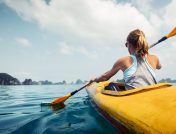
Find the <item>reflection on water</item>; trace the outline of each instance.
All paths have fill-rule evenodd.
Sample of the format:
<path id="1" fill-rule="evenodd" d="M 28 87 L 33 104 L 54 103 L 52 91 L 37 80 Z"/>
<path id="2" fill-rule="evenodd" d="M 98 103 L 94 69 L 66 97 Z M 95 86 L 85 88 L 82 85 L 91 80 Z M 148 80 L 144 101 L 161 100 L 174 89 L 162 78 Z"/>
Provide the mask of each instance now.
<path id="1" fill-rule="evenodd" d="M 90 104 L 89 99 L 85 90 L 83 90 L 68 99 L 65 103 L 65 105 L 43 106 L 39 105 L 43 102 L 50 102 L 54 99 L 64 95 L 72 91 L 81 87 L 81 85 L 75 86 L 77 85 L 70 85 L 64 86 L 53 85 L 49 86 L 10 86 L 0 87 L 0 133 L 5 134 L 9 133 L 20 134 L 42 133 L 43 134 L 61 134 L 65 133 L 84 134 L 93 134 L 91 133 L 102 134 L 117 133 L 117 130 L 114 128 L 105 120 L 98 114 Z"/>

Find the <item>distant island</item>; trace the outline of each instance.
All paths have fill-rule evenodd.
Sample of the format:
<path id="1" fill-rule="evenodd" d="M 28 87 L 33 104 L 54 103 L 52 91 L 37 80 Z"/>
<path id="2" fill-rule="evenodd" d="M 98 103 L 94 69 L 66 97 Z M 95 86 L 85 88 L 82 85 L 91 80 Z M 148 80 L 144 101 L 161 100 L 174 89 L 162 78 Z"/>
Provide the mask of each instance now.
<path id="1" fill-rule="evenodd" d="M 18 79 L 13 77 L 10 75 L 6 73 L 0 73 L 0 85 L 20 85 L 21 84 L 19 80 Z"/>
<path id="2" fill-rule="evenodd" d="M 84 84 L 88 82 L 89 81 L 84 80 L 84 81 L 80 79 L 77 79 L 75 82 L 67 83 L 66 80 L 64 80 L 60 82 L 53 83 L 53 82 L 47 80 L 41 81 L 34 81 L 31 79 L 26 79 L 22 82 L 21 82 L 16 78 L 15 78 L 12 76 L 6 73 L 0 73 L 0 85 L 59 85 L 74 84 Z"/>
<path id="3" fill-rule="evenodd" d="M 0 85 L 63 85 L 72 84 L 70 85 L 75 84 L 85 84 L 89 81 L 84 80 L 84 81 L 80 79 L 77 79 L 75 82 L 67 83 L 66 80 L 64 80 L 60 82 L 53 83 L 53 82 L 47 80 L 41 81 L 34 81 L 31 79 L 26 79 L 22 82 L 21 82 L 16 78 L 6 73 L 0 73 Z M 167 79 L 162 79 L 157 83 L 164 83 L 162 82 L 172 83 L 176 83 L 176 80 L 172 80 L 171 78 L 165 78 Z M 119 82 L 125 82 L 122 80 L 116 80 Z"/>
<path id="4" fill-rule="evenodd" d="M 158 82 L 161 83 L 166 83 L 164 82 L 169 83 L 176 83 L 176 80 L 172 80 L 171 78 L 165 78 L 167 79 L 162 79 Z"/>

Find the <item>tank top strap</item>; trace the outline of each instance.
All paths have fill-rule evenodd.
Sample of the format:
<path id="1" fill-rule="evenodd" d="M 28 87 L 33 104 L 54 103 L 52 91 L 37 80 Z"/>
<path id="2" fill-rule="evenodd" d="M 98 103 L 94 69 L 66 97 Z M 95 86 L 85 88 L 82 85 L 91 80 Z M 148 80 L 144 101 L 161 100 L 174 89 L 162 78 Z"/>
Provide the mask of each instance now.
<path id="1" fill-rule="evenodd" d="M 123 77 L 126 82 L 129 77 L 130 77 L 136 72 L 137 68 L 137 60 L 135 55 L 130 55 L 130 59 L 131 58 L 133 62 L 132 65 L 123 72 Z"/>
<path id="2" fill-rule="evenodd" d="M 148 69 L 153 76 L 154 78 L 155 76 L 155 71 L 148 61 L 147 58 L 147 54 L 144 58 L 144 62 L 146 65 Z"/>

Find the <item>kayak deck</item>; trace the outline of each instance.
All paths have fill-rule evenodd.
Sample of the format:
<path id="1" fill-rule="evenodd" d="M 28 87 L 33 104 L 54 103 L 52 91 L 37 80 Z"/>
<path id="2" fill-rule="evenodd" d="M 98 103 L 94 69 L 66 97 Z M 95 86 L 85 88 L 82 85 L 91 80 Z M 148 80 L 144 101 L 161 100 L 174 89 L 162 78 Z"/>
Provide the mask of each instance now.
<path id="1" fill-rule="evenodd" d="M 159 84 L 154 85 L 135 89 L 126 91 L 122 91 L 118 92 L 114 91 L 108 91 L 110 90 L 105 91 L 104 88 L 110 83 L 108 82 L 103 82 L 101 83 L 93 83 L 91 86 L 87 87 L 87 91 L 90 97 L 99 108 L 110 116 L 115 120 L 119 122 L 127 128 L 132 132 L 143 133 L 176 133 L 176 118 L 174 115 L 176 111 L 176 87 L 171 85 L 167 83 Z"/>

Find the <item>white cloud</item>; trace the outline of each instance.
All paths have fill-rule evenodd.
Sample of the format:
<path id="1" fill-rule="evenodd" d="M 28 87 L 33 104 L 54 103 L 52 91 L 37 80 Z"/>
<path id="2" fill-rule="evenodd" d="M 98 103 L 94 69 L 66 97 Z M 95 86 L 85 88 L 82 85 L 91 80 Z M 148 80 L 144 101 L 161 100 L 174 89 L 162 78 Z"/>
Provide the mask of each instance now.
<path id="1" fill-rule="evenodd" d="M 58 33 L 65 39 L 76 43 L 78 41 L 93 43 L 98 44 L 107 44 L 111 45 L 115 43 L 124 41 L 128 33 L 132 30 L 136 28 L 140 28 L 147 32 L 151 37 L 155 34 L 155 30 L 145 16 L 141 13 L 134 7 L 130 4 L 118 4 L 111 0 L 74 0 L 70 1 L 64 0 L 52 0 L 48 6 L 43 0 L 20 1 L 18 0 L 5 0 L 6 4 L 18 13 L 24 20 L 28 20 L 37 22 L 41 27 L 41 28 L 46 29 L 50 31 Z"/>
<path id="2" fill-rule="evenodd" d="M 153 11 L 152 6 L 152 0 L 141 0 L 143 1 L 139 0 L 132 0 L 130 1 L 134 4 L 135 8 L 136 6 L 138 10 L 139 9 L 143 14 L 144 12 L 145 16 L 150 16 L 151 12 L 152 9 Z"/>
<path id="3" fill-rule="evenodd" d="M 169 27 L 170 26 L 176 26 L 176 15 L 175 11 L 176 7 L 176 0 L 172 0 L 170 3 L 170 4 L 167 5 L 165 9 L 164 19 L 165 25 Z"/>
<path id="4" fill-rule="evenodd" d="M 81 54 L 86 56 L 90 58 L 94 58 L 93 59 L 97 58 L 97 54 L 94 50 L 93 52 L 87 51 L 89 50 L 82 46 L 80 47 L 74 47 L 71 45 L 69 45 L 65 42 L 60 42 L 59 45 L 59 49 L 60 53 L 65 54 L 63 55 L 68 55 Z"/>
<path id="5" fill-rule="evenodd" d="M 30 47 L 32 45 L 28 39 L 21 37 L 15 39 L 17 43 L 23 47 Z"/>

